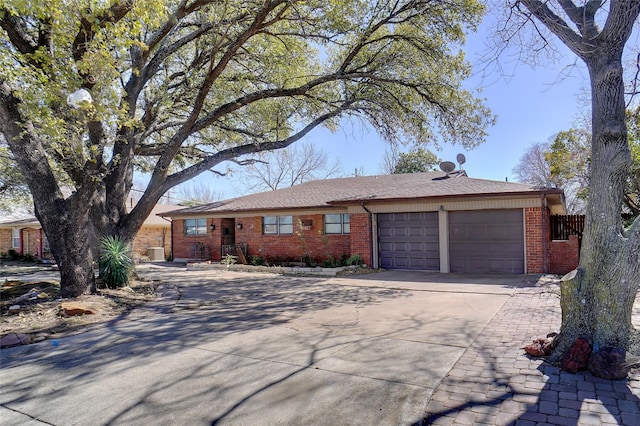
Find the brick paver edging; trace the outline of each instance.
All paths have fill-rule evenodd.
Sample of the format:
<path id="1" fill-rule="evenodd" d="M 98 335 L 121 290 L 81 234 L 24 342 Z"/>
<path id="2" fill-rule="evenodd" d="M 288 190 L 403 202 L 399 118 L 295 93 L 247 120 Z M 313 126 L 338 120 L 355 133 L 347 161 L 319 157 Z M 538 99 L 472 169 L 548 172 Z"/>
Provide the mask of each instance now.
<path id="1" fill-rule="evenodd" d="M 597 378 L 588 373 L 570 374 L 538 359 L 529 358 L 521 348 L 536 338 L 558 330 L 561 322 L 558 281 L 543 276 L 534 287 L 519 288 L 492 319 L 435 390 L 429 402 L 423 424 L 446 425 L 607 425 L 640 425 L 640 370 L 634 370 L 626 380 L 611 381 Z"/>

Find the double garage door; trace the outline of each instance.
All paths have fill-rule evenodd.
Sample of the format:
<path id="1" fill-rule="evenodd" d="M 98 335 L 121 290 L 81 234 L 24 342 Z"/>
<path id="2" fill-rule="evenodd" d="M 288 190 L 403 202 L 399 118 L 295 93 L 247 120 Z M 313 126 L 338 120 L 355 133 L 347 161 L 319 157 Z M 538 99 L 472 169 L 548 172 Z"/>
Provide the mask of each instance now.
<path id="1" fill-rule="evenodd" d="M 524 273 L 524 235 L 523 214 L 521 209 L 510 209 L 506 210 L 454 211 L 448 212 L 448 226 L 450 271 L 468 273 Z M 400 213 L 378 214 L 379 266 L 386 269 L 414 269 L 438 271 L 440 267 L 438 212 L 423 212 L 419 213 Z"/>

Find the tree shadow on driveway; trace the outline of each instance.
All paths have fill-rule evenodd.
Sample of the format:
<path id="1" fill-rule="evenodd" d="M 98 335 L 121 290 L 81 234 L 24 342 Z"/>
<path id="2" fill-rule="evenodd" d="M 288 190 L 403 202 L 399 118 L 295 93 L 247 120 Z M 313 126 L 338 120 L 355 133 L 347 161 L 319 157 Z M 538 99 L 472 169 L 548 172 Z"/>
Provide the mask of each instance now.
<path id="1" fill-rule="evenodd" d="M 575 374 L 562 371 L 555 367 L 546 363 L 541 363 L 537 370 L 540 374 L 518 375 L 510 376 L 497 370 L 485 369 L 482 374 L 487 377 L 490 371 L 494 376 L 481 379 L 447 378 L 433 396 L 424 419 L 414 425 L 467 424 L 524 425 L 531 424 L 579 425 L 592 424 L 613 424 L 634 426 L 640 424 L 640 371 L 636 370 L 630 378 L 623 380 L 608 380 L 597 378 L 586 372 Z"/>
<path id="2" fill-rule="evenodd" d="M 640 369 L 633 370 L 626 380 L 611 381 L 597 378 L 586 372 L 575 374 L 564 372 L 540 359 L 531 358 L 524 354 L 522 347 L 537 337 L 559 328 L 561 315 L 557 285 L 544 285 L 518 289 L 517 293 L 509 299 L 456 364 L 433 394 L 426 411 L 425 419 L 415 424 L 493 424 L 500 425 L 557 424 L 561 425 L 602 424 L 640 425 Z"/>
<path id="3" fill-rule="evenodd" d="M 312 366 L 350 343 L 366 341 L 366 337 L 354 335 L 346 337 L 329 326 L 300 335 L 286 325 L 302 315 L 337 307 L 354 310 L 409 296 L 407 291 L 376 288 L 349 287 L 327 284 L 320 278 L 254 276 L 237 274 L 206 277 L 182 277 L 189 282 L 178 283 L 183 294 L 172 312 L 162 314 L 149 310 L 132 311 L 129 316 L 90 329 L 85 333 L 33 345 L 2 350 L 0 380 L 3 384 L 0 401 L 3 407 L 57 425 L 64 419 L 80 424 L 105 424 L 150 421 L 149 412 L 163 412 L 165 421 L 176 413 L 205 412 L 202 422 L 230 417 L 250 394 L 253 400 L 276 384 L 295 377 L 289 397 L 299 392 L 338 394 L 330 389 L 337 375 Z M 351 377 L 350 397 L 368 397 L 367 379 Z M 385 381 L 386 395 L 401 395 L 404 385 Z M 425 403 L 427 390 L 416 385 L 413 394 L 414 404 Z M 322 389 L 311 389 L 315 382 L 308 377 L 322 373 Z M 272 352 L 274 359 L 268 359 L 260 350 Z M 375 403 L 383 403 L 375 398 L 368 398 Z M 335 397 L 326 399 L 336 403 Z M 293 400 L 285 395 L 282 400 Z M 281 397 L 270 395 L 271 400 Z"/>

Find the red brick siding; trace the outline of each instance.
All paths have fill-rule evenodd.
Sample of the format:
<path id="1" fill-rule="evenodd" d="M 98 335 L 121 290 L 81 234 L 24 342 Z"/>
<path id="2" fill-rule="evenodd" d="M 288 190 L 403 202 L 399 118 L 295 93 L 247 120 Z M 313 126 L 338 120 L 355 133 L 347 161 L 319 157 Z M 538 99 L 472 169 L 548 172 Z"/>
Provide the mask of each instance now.
<path id="1" fill-rule="evenodd" d="M 169 228 L 157 226 L 143 226 L 136 235 L 133 244 L 133 252 L 142 255 L 146 255 L 147 248 L 152 247 L 164 247 L 165 257 L 169 255 L 171 251 L 171 241 Z"/>
<path id="2" fill-rule="evenodd" d="M 326 260 L 330 257 L 340 259 L 343 255 L 350 256 L 350 235 L 324 234 L 323 214 L 293 216 L 294 228 L 294 235 L 263 235 L 262 228 L 262 216 L 219 219 L 208 219 L 207 224 L 208 234 L 204 236 L 186 236 L 183 231 L 184 221 L 180 219 L 173 220 L 173 258 L 188 258 L 190 249 L 195 242 L 201 242 L 211 247 L 212 260 L 219 261 L 222 244 L 247 243 L 248 247 L 248 258 L 255 255 L 273 259 L 278 258 L 299 261 L 306 255 L 318 261 Z M 312 220 L 311 229 L 302 229 L 300 223 L 304 220 Z M 209 225 L 215 224 L 215 230 L 211 231 Z M 229 230 L 227 236 L 224 232 L 225 228 Z M 243 229 L 237 228 L 240 223 Z M 351 225 L 353 231 L 353 218 Z"/>
<path id="3" fill-rule="evenodd" d="M 184 220 L 180 219 L 173 220 L 172 230 L 173 258 L 177 258 L 188 259 L 190 256 L 190 248 L 196 243 L 202 243 L 206 246 L 210 246 L 212 257 L 215 252 L 214 247 L 217 247 L 218 257 L 219 259 L 219 241 L 215 240 L 216 235 L 209 229 L 213 219 L 207 219 L 207 235 L 188 236 L 184 234 Z M 219 227 L 216 227 L 216 233 L 219 232 Z"/>
<path id="4" fill-rule="evenodd" d="M 546 232 L 548 237 L 548 213 L 545 208 L 539 207 L 533 208 L 525 208 L 525 234 L 526 256 L 526 272 L 534 274 L 537 273 L 545 273 L 544 250 L 543 233 Z M 545 217 L 543 221 L 543 214 Z"/>
<path id="5" fill-rule="evenodd" d="M 372 256 L 371 228 L 372 226 L 369 213 L 357 213 L 350 215 L 350 238 L 351 254 L 360 256 L 365 264 L 371 265 Z"/>
<path id="6" fill-rule="evenodd" d="M 30 254 L 36 257 L 40 255 L 45 258 L 50 257 L 50 253 L 40 253 L 42 230 L 39 228 L 25 228 L 21 229 L 22 241 L 22 250 L 12 247 L 12 230 L 4 228 L 0 230 L 0 253 L 7 253 L 11 248 L 17 251 L 21 254 Z M 171 241 L 169 229 L 160 227 L 145 227 L 139 231 L 134 240 L 133 251 L 145 256 L 147 247 L 162 246 L 162 240 L 163 230 L 166 234 L 164 240 L 165 256 L 170 253 Z"/>
<path id="7" fill-rule="evenodd" d="M 10 229 L 3 228 L 1 229 L 0 230 L 0 254 L 5 254 L 11 249 L 16 249 L 12 247 L 12 230 Z"/>
<path id="8" fill-rule="evenodd" d="M 344 255 L 349 256 L 350 252 L 349 244 L 350 240 L 349 235 L 324 234 L 323 214 L 307 215 L 293 216 L 294 230 L 294 235 L 263 235 L 262 230 L 262 216 L 236 219 L 236 224 L 242 223 L 242 229 L 236 229 L 236 243 L 248 243 L 249 256 L 256 255 L 272 259 L 276 257 L 298 261 L 305 255 L 319 261 L 326 260 L 330 258 L 339 259 Z M 310 229 L 302 229 L 301 222 L 309 220 L 313 221 Z"/>
<path id="9" fill-rule="evenodd" d="M 29 254 L 35 257 L 37 257 L 39 253 L 40 241 L 40 230 L 33 228 L 23 228 L 21 231 L 21 241 L 22 246 L 19 254 L 25 255 Z"/>
<path id="10" fill-rule="evenodd" d="M 579 261 L 579 239 L 577 235 L 571 235 L 568 240 L 558 240 L 550 241 L 549 246 L 549 272 L 555 274 L 559 274 L 563 275 L 577 268 Z"/>

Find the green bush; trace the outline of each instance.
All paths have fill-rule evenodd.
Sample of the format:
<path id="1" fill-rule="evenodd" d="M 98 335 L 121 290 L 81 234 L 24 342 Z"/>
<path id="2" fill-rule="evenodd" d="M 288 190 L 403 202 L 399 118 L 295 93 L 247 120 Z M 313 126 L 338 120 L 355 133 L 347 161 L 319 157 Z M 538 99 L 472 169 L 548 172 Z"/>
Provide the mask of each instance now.
<path id="1" fill-rule="evenodd" d="M 344 263 L 346 266 L 357 265 L 362 265 L 363 263 L 361 257 L 358 255 L 352 255 L 344 261 Z"/>
<path id="2" fill-rule="evenodd" d="M 254 255 L 252 258 L 252 264 L 255 266 L 259 266 L 264 265 L 264 260 L 261 256 L 257 255 Z"/>
<path id="3" fill-rule="evenodd" d="M 99 260 L 98 264 L 99 268 L 99 276 L 109 288 L 117 288 L 125 286 L 129 281 L 130 274 L 132 270 L 133 265 L 131 253 L 128 246 L 119 237 L 111 236 L 101 238 L 100 243 L 101 243 Z"/>
<path id="4" fill-rule="evenodd" d="M 237 256 L 231 255 L 232 254 L 227 254 L 226 256 L 221 259 L 221 263 L 225 265 L 228 269 L 231 265 L 236 264 L 236 262 Z"/>

